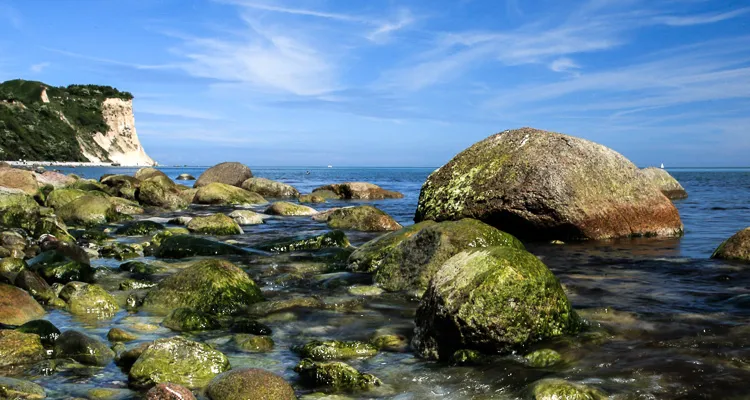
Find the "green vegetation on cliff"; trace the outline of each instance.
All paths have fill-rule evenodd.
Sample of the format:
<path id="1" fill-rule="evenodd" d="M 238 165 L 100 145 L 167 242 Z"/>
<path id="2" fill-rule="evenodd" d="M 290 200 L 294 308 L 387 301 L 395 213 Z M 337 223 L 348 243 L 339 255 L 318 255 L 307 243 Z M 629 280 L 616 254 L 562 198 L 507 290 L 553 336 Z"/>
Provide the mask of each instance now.
<path id="1" fill-rule="evenodd" d="M 83 154 L 81 147 L 85 148 L 87 152 L 106 159 L 106 154 L 93 140 L 93 135 L 97 132 L 105 132 L 109 129 L 102 115 L 102 103 L 110 97 L 130 101 L 133 97 L 129 92 L 121 92 L 112 87 L 92 85 L 71 85 L 67 87 L 53 87 L 37 81 L 11 80 L 0 84 L 0 160 L 14 160 L 87 161 Z M 50 102 L 43 101 L 44 91 Z"/>

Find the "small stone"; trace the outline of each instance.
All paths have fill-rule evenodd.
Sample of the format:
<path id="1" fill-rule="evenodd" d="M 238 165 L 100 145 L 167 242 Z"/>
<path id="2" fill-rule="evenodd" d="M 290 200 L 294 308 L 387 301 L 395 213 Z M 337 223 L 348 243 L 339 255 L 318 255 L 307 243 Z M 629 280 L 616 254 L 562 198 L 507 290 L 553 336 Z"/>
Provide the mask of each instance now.
<path id="1" fill-rule="evenodd" d="M 363 374 L 347 364 L 342 362 L 316 362 L 309 359 L 303 359 L 294 369 L 300 376 L 301 382 L 307 386 L 316 387 L 325 387 L 334 391 L 353 390 L 369 390 L 382 384 L 381 380 L 370 374 Z"/>
<path id="2" fill-rule="evenodd" d="M 608 398 L 606 394 L 599 390 L 588 386 L 573 383 L 560 379 L 545 379 L 536 383 L 533 388 L 533 400 L 604 400 Z"/>
<path id="3" fill-rule="evenodd" d="M 308 358 L 317 361 L 325 361 L 337 359 L 343 359 L 366 358 L 371 357 L 377 354 L 378 348 L 371 344 L 357 341 L 340 341 L 332 340 L 324 341 L 314 340 L 302 346 L 295 347 L 294 350 L 300 354 L 302 358 Z"/>
<path id="4" fill-rule="evenodd" d="M 237 334 L 232 337 L 231 343 L 236 347 L 242 350 L 250 352 L 268 352 L 272 350 L 274 346 L 274 342 L 270 336 L 261 336 L 249 334 Z"/>
<path id="5" fill-rule="evenodd" d="M 53 353 L 55 358 L 70 358 L 83 364 L 97 366 L 105 366 L 114 359 L 114 352 L 104 343 L 94 338 L 77 331 L 70 330 L 63 333 L 58 338 L 55 344 Z"/>
<path id="6" fill-rule="evenodd" d="M 529 366 L 536 368 L 540 368 L 549 367 L 558 363 L 562 360 L 562 356 L 557 352 L 553 350 L 549 349 L 541 349 L 533 352 L 525 356 L 525 358 Z"/>
<path id="7" fill-rule="evenodd" d="M 138 336 L 125 331 L 119 328 L 111 328 L 107 335 L 108 340 L 113 343 L 118 342 L 127 342 L 137 340 Z"/>

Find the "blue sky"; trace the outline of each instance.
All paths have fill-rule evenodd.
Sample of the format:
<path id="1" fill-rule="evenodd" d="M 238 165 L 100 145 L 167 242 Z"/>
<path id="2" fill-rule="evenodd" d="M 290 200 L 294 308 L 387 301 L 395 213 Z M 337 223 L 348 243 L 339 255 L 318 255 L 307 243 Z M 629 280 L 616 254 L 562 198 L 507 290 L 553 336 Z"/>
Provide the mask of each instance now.
<path id="1" fill-rule="evenodd" d="M 39 80 L 55 85 L 78 83 L 106 84 L 134 93 L 137 131 L 148 153 L 162 164 L 204 165 L 233 159 L 252 165 L 440 166 L 470 144 L 503 129 L 531 126 L 580 136 L 614 148 L 641 166 L 664 163 L 668 166 L 750 166 L 750 3 L 745 1 L 671 0 L 455 0 L 451 1 L 339 0 L 138 0 L 134 1 L 0 0 L 0 80 L 19 78 Z"/>

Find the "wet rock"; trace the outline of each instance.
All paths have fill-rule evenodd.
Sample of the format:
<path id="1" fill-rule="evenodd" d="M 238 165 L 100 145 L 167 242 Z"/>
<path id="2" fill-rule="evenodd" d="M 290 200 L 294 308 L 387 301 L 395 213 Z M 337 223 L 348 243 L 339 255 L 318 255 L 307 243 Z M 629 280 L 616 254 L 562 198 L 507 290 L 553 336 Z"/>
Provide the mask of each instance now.
<path id="1" fill-rule="evenodd" d="M 20 325 L 35 319 L 42 317 L 45 313 L 44 309 L 25 291 L 10 285 L 0 283 L 0 323 L 11 325 Z"/>
<path id="2" fill-rule="evenodd" d="M 263 197 L 255 193 L 247 191 L 238 187 L 233 186 L 221 183 L 211 183 L 200 187 L 193 198 L 193 203 L 199 204 L 218 205 L 247 205 L 266 204 L 267 202 Z"/>
<path id="3" fill-rule="evenodd" d="M 69 358 L 86 365 L 101 366 L 105 366 L 114 359 L 114 352 L 104 343 L 97 339 L 86 335 L 77 331 L 69 330 L 61 334 L 58 338 L 55 344 L 53 353 L 55 358 Z"/>
<path id="4" fill-rule="evenodd" d="M 314 215 L 318 213 L 315 209 L 303 205 L 286 202 L 276 202 L 270 205 L 264 212 L 269 215 L 288 216 L 309 216 Z"/>
<path id="5" fill-rule="evenodd" d="M 116 196 L 132 200 L 135 200 L 135 194 L 141 183 L 141 181 L 136 178 L 126 175 L 109 175 L 100 179 L 100 183 L 108 187 L 108 193 L 113 196 Z"/>
<path id="6" fill-rule="evenodd" d="M 424 290 L 435 273 L 448 259 L 464 250 L 475 248 L 495 246 L 505 246 L 524 250 L 523 244 L 513 236 L 477 220 L 463 219 L 464 220 L 436 223 L 422 223 L 394 232 L 365 244 L 355 251 L 349 258 L 349 269 L 361 272 L 375 272 L 375 281 L 385 289 L 391 291 L 416 290 Z"/>
<path id="7" fill-rule="evenodd" d="M 214 317 L 208 314 L 188 308 L 179 308 L 172 311 L 165 319 L 162 324 L 169 329 L 179 332 L 192 332 L 218 329 L 220 326 L 219 321 Z"/>
<path id="8" fill-rule="evenodd" d="M 138 336 L 131 333 L 125 331 L 119 328 L 111 328 L 107 335 L 107 339 L 112 343 L 123 342 L 129 342 L 138 339 Z"/>
<path id="9" fill-rule="evenodd" d="M 327 185 L 313 190 L 313 194 L 317 194 L 319 192 L 332 192 L 342 199 L 366 200 L 387 199 L 399 199 L 405 197 L 400 193 L 386 190 L 374 184 L 363 182 L 346 182 L 346 183 Z"/>
<path id="10" fill-rule="evenodd" d="M 39 185 L 33 172 L 14 168 L 2 168 L 0 171 L 0 187 L 11 189 L 16 189 L 29 195 L 33 195 L 37 192 Z"/>
<path id="11" fill-rule="evenodd" d="M 720 245 L 714 252 L 711 257 L 717 259 L 733 260 L 737 261 L 750 262 L 750 227 L 738 232 Z"/>
<path id="12" fill-rule="evenodd" d="M 16 274 L 22 271 L 27 268 L 27 264 L 22 258 L 7 257 L 0 260 L 0 274 Z"/>
<path id="13" fill-rule="evenodd" d="M 171 210 L 177 210 L 186 208 L 191 203 L 181 195 L 181 191 L 170 181 L 167 183 L 150 180 L 142 182 L 137 195 L 138 200 L 143 204 Z"/>
<path id="14" fill-rule="evenodd" d="M 15 365 L 30 364 L 45 358 L 45 352 L 39 336 L 34 334 L 25 333 L 15 330 L 0 330 L 0 367 Z"/>
<path id="15" fill-rule="evenodd" d="M 47 396 L 45 390 L 39 385 L 28 381 L 6 377 L 0 377 L 0 398 L 5 399 L 23 399 L 34 400 L 43 399 Z"/>
<path id="16" fill-rule="evenodd" d="M 233 321 L 231 328 L 231 331 L 235 333 L 243 333 L 255 335 L 263 335 L 267 336 L 272 334 L 272 329 L 266 325 L 257 321 L 253 320 L 243 319 L 238 319 Z"/>
<path id="17" fill-rule="evenodd" d="M 34 334 L 40 337 L 42 344 L 52 347 L 61 333 L 57 327 L 47 320 L 32 320 L 16 328 L 18 332 Z"/>
<path id="18" fill-rule="evenodd" d="M 252 171 L 246 166 L 237 162 L 223 162 L 208 169 L 201 174 L 194 185 L 195 188 L 199 188 L 214 183 L 220 183 L 237 187 L 241 187 L 243 182 L 253 177 Z"/>
<path id="19" fill-rule="evenodd" d="M 159 232 L 152 236 L 151 241 L 152 245 L 156 246 L 160 246 L 165 238 L 172 236 L 181 235 L 189 235 L 190 233 L 186 228 L 178 227 L 169 227 L 164 230 Z"/>
<path id="20" fill-rule="evenodd" d="M 156 252 L 157 257 L 162 258 L 177 259 L 198 256 L 242 255 L 247 253 L 247 251 L 239 247 L 219 242 L 204 238 L 186 235 L 177 235 L 175 236 L 170 236 L 164 239 Z"/>
<path id="21" fill-rule="evenodd" d="M 94 317 L 98 319 L 105 319 L 112 318 L 120 308 L 112 295 L 111 295 L 99 285 L 80 282 L 70 282 L 64 286 L 59 295 L 59 297 L 67 303 L 68 310 L 72 315 Z"/>
<path id="22" fill-rule="evenodd" d="M 118 348 L 117 354 L 115 358 L 115 363 L 122 368 L 127 372 L 137 360 L 143 353 L 153 342 L 147 342 L 143 343 L 140 343 L 130 348 L 124 348 L 125 344 L 119 343 L 112 347 Z"/>
<path id="23" fill-rule="evenodd" d="M 59 243 L 49 250 L 45 251 L 28 261 L 29 269 L 37 273 L 49 283 L 65 283 L 73 281 L 92 282 L 94 278 L 94 270 L 90 265 L 87 253 L 81 248 L 73 244 Z"/>
<path id="24" fill-rule="evenodd" d="M 162 383 L 156 385 L 146 393 L 146 400 L 195 400 L 195 397 L 190 390 L 182 386 L 170 383 Z"/>
<path id="25" fill-rule="evenodd" d="M 369 232 L 373 232 L 394 231 L 402 228 L 394 219 L 384 212 L 372 206 L 366 205 L 364 206 L 348 207 L 337 209 L 327 215 L 326 221 L 329 227 L 336 229 L 353 230 Z"/>
<path id="26" fill-rule="evenodd" d="M 606 394 L 599 390 L 588 386 L 573 383 L 560 379 L 545 379 L 536 383 L 533 387 L 532 394 L 534 400 L 604 400 L 608 398 Z"/>
<path id="27" fill-rule="evenodd" d="M 155 168 L 151 167 L 145 167 L 138 170 L 134 175 L 135 178 L 141 181 L 144 181 L 152 178 L 161 177 L 168 177 L 165 173 Z"/>
<path id="28" fill-rule="evenodd" d="M 370 340 L 370 344 L 379 350 L 391 352 L 403 352 L 407 350 L 409 346 L 408 339 L 403 335 L 388 333 L 376 334 Z"/>
<path id="29" fill-rule="evenodd" d="M 484 364 L 488 362 L 487 357 L 481 353 L 475 350 L 466 349 L 462 349 L 454 352 L 450 360 L 452 364 L 459 365 L 479 365 Z"/>
<path id="30" fill-rule="evenodd" d="M 210 259 L 197 262 L 189 267 L 161 281 L 158 286 L 150 291 L 144 300 L 144 307 L 156 311 L 165 312 L 184 307 L 215 315 L 227 315 L 235 313 L 249 305 L 263 300 L 260 290 L 252 279 L 242 270 L 230 262 L 216 259 Z"/>
<path id="31" fill-rule="evenodd" d="M 475 350 L 487 353 L 506 353 L 545 339 L 575 332 L 581 327 L 579 319 L 573 310 L 558 280 L 538 258 L 525 251 L 510 247 L 492 247 L 461 252 L 447 261 L 435 274 L 417 310 L 415 336 L 412 344 L 421 357 L 444 360 L 449 359 L 456 350 L 463 349 Z"/>
<path id="32" fill-rule="evenodd" d="M 302 346 L 298 346 L 293 349 L 300 354 L 302 358 L 306 358 L 317 361 L 341 360 L 372 357 L 378 353 L 378 348 L 371 344 L 357 341 L 344 342 L 346 341 L 329 340 L 325 341 L 314 340 Z"/>
<path id="33" fill-rule="evenodd" d="M 185 173 L 181 174 L 177 176 L 176 180 L 193 180 L 197 179 L 193 176 L 189 174 Z"/>
<path id="34" fill-rule="evenodd" d="M 211 400 L 245 400 L 250 399 L 265 400 L 296 400 L 297 398 L 291 385 L 282 378 L 270 372 L 264 370 L 251 368 L 233 369 L 216 377 L 209 383 L 206 393 Z"/>
<path id="35" fill-rule="evenodd" d="M 244 233 L 236 221 L 224 214 L 216 214 L 208 216 L 198 216 L 193 218 L 187 225 L 188 230 L 194 233 L 206 234 L 219 236 L 238 235 Z"/>
<path id="36" fill-rule="evenodd" d="M 308 359 L 304 359 L 293 369 L 299 374 L 301 382 L 306 386 L 317 387 L 325 387 L 335 391 L 358 390 L 369 390 L 382 384 L 381 380 L 370 374 L 365 374 L 361 373 L 354 368 L 343 362 L 316 362 Z"/>
<path id="37" fill-rule="evenodd" d="M 129 222 L 122 226 L 118 228 L 115 232 L 115 234 L 127 236 L 143 236 L 150 235 L 158 231 L 165 229 L 164 225 L 152 221 L 146 220 L 142 220 L 140 221 L 135 221 Z"/>
<path id="38" fill-rule="evenodd" d="M 286 252 L 308 250 L 317 250 L 325 248 L 345 248 L 350 246 L 350 242 L 343 231 L 337 230 L 322 235 L 301 239 L 281 239 L 268 244 L 259 246 L 260 249 L 272 252 Z"/>
<path id="39" fill-rule="evenodd" d="M 524 357 L 528 365 L 532 367 L 539 368 L 549 367 L 558 363 L 562 360 L 562 356 L 557 352 L 553 350 L 549 349 L 540 349 L 528 354 Z"/>
<path id="40" fill-rule="evenodd" d="M 237 224 L 242 225 L 255 225 L 264 223 L 264 219 L 262 215 L 252 211 L 248 210 L 233 210 L 228 216 L 232 218 Z"/>
<path id="41" fill-rule="evenodd" d="M 330 190 L 327 190 L 319 189 L 310 194 L 316 196 L 325 200 L 337 200 L 342 199 L 340 195 Z"/>
<path id="42" fill-rule="evenodd" d="M 86 195 L 73 200 L 57 209 L 57 216 L 61 218 L 67 225 L 92 226 L 112 222 L 116 222 L 125 219 L 124 214 L 118 213 L 112 203 L 107 199 L 100 196 Z"/>
<path id="43" fill-rule="evenodd" d="M 248 191 L 256 193 L 264 197 L 277 198 L 295 198 L 299 196 L 299 191 L 290 185 L 275 181 L 263 178 L 251 178 L 244 181 L 241 185 L 242 188 Z"/>
<path id="44" fill-rule="evenodd" d="M 25 290 L 30 294 L 38 301 L 43 304 L 49 304 L 54 305 L 57 298 L 57 296 L 48 283 L 41 277 L 33 271 L 25 270 L 17 274 L 14 282 L 15 286 Z"/>
<path id="45" fill-rule="evenodd" d="M 666 197 L 673 200 L 684 199 L 688 197 L 687 193 L 680 183 L 665 170 L 661 168 L 649 167 L 640 170 L 641 174 L 649 181 L 656 185 Z"/>
<path id="46" fill-rule="evenodd" d="M 14 193 L 9 194 L 0 192 L 0 228 L 20 228 L 31 234 L 35 237 L 38 237 L 45 233 L 54 235 L 62 240 L 70 240 L 66 227 L 63 223 L 58 220 L 55 216 L 47 215 L 45 210 L 41 209 L 34 199 L 30 195 Z"/>
<path id="47" fill-rule="evenodd" d="M 323 197 L 313 194 L 308 194 L 304 195 L 300 195 L 298 198 L 299 203 L 325 203 L 326 199 Z"/>
<path id="48" fill-rule="evenodd" d="M 45 205 L 54 209 L 58 209 L 63 206 L 75 200 L 88 194 L 97 194 L 103 197 L 105 196 L 103 192 L 87 192 L 79 189 L 63 188 L 59 188 L 49 193 L 45 200 Z"/>
<path id="49" fill-rule="evenodd" d="M 100 183 L 95 180 L 89 179 L 79 179 L 70 184 L 67 188 L 82 190 L 88 192 L 101 192 L 102 195 L 107 195 L 107 187 Z"/>
<path id="50" fill-rule="evenodd" d="M 192 341 L 179 336 L 171 338 L 157 340 L 146 349 L 132 366 L 129 372 L 129 382 L 136 387 L 146 387 L 160 383 L 173 383 L 192 388 L 203 387 L 216 375 L 229 369 L 229 361 L 225 355 L 205 344 Z"/>
<path id="51" fill-rule="evenodd" d="M 143 249 L 141 245 L 133 243 L 113 242 L 102 247 L 99 251 L 102 257 L 109 258 L 113 258 L 120 261 L 143 256 Z"/>
<path id="52" fill-rule="evenodd" d="M 109 200 L 113 205 L 116 212 L 128 216 L 139 215 L 144 213 L 146 211 L 135 201 L 129 200 L 124 198 L 116 197 L 110 197 Z"/>
<path id="53" fill-rule="evenodd" d="M 378 296 L 384 293 L 383 289 L 379 287 L 370 285 L 353 285 L 347 290 L 349 294 L 357 296 Z"/>
<path id="54" fill-rule="evenodd" d="M 157 283 L 147 281 L 135 280 L 131 279 L 127 279 L 119 283 L 119 290 L 125 291 L 146 289 L 151 288 L 157 285 Z"/>
<path id="55" fill-rule="evenodd" d="M 139 261 L 127 261 L 119 266 L 120 271 L 129 272 L 134 275 L 143 277 L 147 277 L 157 273 L 163 272 L 164 268 L 156 266 Z"/>
<path id="56" fill-rule="evenodd" d="M 683 229 L 679 214 L 673 204 L 650 182 L 646 180 L 635 165 L 613 150 L 589 141 L 565 135 L 528 128 L 501 132 L 477 143 L 458 155 L 447 164 L 431 174 L 422 188 L 415 221 L 432 220 L 458 220 L 464 218 L 476 218 L 521 238 L 527 238 L 538 241 L 596 239 L 639 236 L 680 236 Z"/>
<path id="57" fill-rule="evenodd" d="M 294 298 L 281 300 L 273 300 L 256 303 L 249 307 L 248 312 L 253 315 L 264 316 L 283 311 L 296 308 L 322 308 L 326 305 L 323 301 L 315 297 L 298 297 Z"/>
<path id="58" fill-rule="evenodd" d="M 240 350 L 251 352 L 268 352 L 272 350 L 274 346 L 274 342 L 270 336 L 266 336 L 249 334 L 237 334 L 232 337 L 231 344 Z"/>

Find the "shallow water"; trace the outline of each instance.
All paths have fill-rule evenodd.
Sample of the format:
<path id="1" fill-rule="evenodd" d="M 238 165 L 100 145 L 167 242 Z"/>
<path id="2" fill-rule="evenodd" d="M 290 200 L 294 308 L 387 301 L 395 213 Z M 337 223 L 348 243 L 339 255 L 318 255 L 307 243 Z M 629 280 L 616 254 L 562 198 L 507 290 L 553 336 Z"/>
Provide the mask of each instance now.
<path id="1" fill-rule="evenodd" d="M 567 362 L 548 369 L 529 369 L 515 356 L 501 357 L 482 367 L 454 367 L 419 360 L 410 353 L 379 353 L 376 357 L 350 363 L 359 369 L 376 375 L 386 384 L 375 392 L 351 394 L 347 398 L 429 399 L 505 399 L 528 398 L 528 385 L 541 378 L 558 377 L 602 388 L 615 399 L 750 399 L 750 266 L 708 259 L 715 248 L 738 230 L 750 226 L 750 170 L 677 170 L 670 170 L 691 196 L 676 203 L 686 227 L 683 239 L 641 239 L 559 245 L 528 244 L 529 251 L 541 257 L 562 282 L 574 307 L 590 322 L 592 330 L 573 338 L 563 338 L 543 346 L 559 350 Z M 275 349 L 270 353 L 242 353 L 228 346 L 226 332 L 208 332 L 195 337 L 213 344 L 229 356 L 233 366 L 255 366 L 269 369 L 294 382 L 297 376 L 292 370 L 300 358 L 288 349 L 315 337 L 366 341 L 376 330 L 383 329 L 410 335 L 416 302 L 400 295 L 388 295 L 364 299 L 347 294 L 346 283 L 359 282 L 362 276 L 337 273 L 326 274 L 326 265 L 299 254 L 271 257 L 260 255 L 230 258 L 245 269 L 261 286 L 269 299 L 301 295 L 319 295 L 329 306 L 327 310 L 297 310 L 273 314 L 265 320 L 274 330 Z M 431 169 L 398 168 L 253 168 L 255 175 L 290 183 L 304 193 L 329 182 L 368 181 L 405 194 L 405 199 L 370 202 L 406 225 L 411 223 L 421 186 Z M 27 371 L 13 372 L 44 385 L 52 398 L 86 397 L 88 390 L 95 387 L 121 388 L 120 398 L 137 396 L 127 389 L 127 376 L 112 364 L 104 369 L 83 368 L 57 372 L 49 376 Z M 61 329 L 82 329 L 105 340 L 106 332 L 114 326 L 131 330 L 135 322 L 157 325 L 154 332 L 139 332 L 141 342 L 175 334 L 159 326 L 162 317 L 122 312 L 108 321 L 84 321 L 70 317 L 67 313 L 55 311 L 46 316 Z M 313 235 L 326 231 L 326 226 L 304 217 L 288 217 L 245 229 L 245 234 L 231 238 L 251 247 L 280 237 Z M 64 170 L 94 179 L 105 173 L 134 173 L 134 169 L 77 168 Z M 171 178 L 186 172 L 198 176 L 203 169 L 164 168 Z M 365 242 L 376 235 L 347 232 L 355 246 Z M 101 280 L 107 289 L 113 292 L 120 277 L 114 273 Z M 196 207 L 180 214 L 214 212 L 222 208 Z M 98 259 L 95 264 L 116 268 L 120 262 Z M 314 207 L 324 209 L 352 202 L 331 202 Z M 295 385 L 301 396 L 311 392 Z"/>

